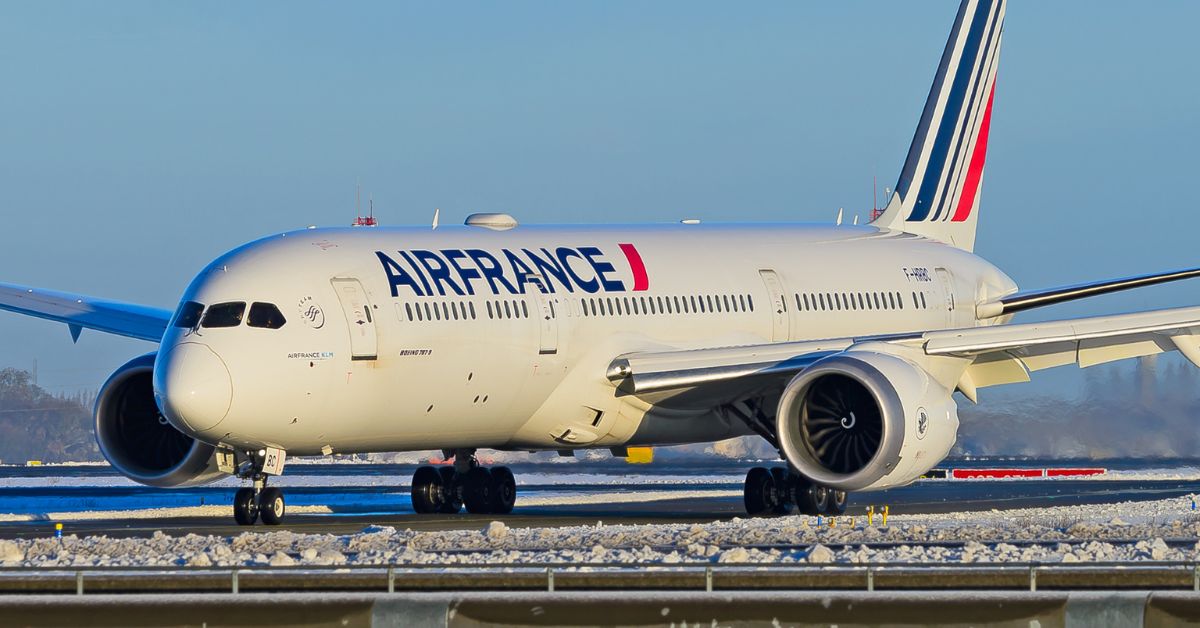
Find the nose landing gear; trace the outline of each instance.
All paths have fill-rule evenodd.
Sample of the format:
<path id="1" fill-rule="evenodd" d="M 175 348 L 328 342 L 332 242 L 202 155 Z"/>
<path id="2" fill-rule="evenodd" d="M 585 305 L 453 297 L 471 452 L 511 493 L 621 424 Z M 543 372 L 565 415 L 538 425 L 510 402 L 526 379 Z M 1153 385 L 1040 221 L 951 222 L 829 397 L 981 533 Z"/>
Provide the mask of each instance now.
<path id="1" fill-rule="evenodd" d="M 255 478 L 255 487 L 243 487 L 236 492 L 233 502 L 235 520 L 240 526 L 252 525 L 261 517 L 262 522 L 267 525 L 279 525 L 282 521 L 286 511 L 286 504 L 282 490 L 276 487 L 265 487 L 265 474 L 261 479 Z"/>
<path id="2" fill-rule="evenodd" d="M 749 470 L 744 483 L 744 503 L 747 513 L 753 516 L 775 514 L 780 515 L 790 513 L 795 506 L 801 515 L 839 515 L 845 513 L 847 492 L 816 484 L 802 476 L 782 467 L 771 468 L 756 467 Z"/>
<path id="3" fill-rule="evenodd" d="M 465 506 L 470 514 L 509 514 L 514 506 L 517 492 L 513 473 L 506 467 L 489 468 L 479 465 L 472 450 L 455 452 L 455 466 L 437 468 L 430 466 L 419 467 L 413 475 L 411 497 L 414 511 L 419 514 L 456 514 Z"/>
<path id="4" fill-rule="evenodd" d="M 234 518 L 238 525 L 254 525 L 260 518 L 265 525 L 280 525 L 287 509 L 282 489 L 266 486 L 268 476 L 282 473 L 284 453 L 280 450 L 268 449 L 259 452 L 235 452 L 228 450 L 218 451 L 218 463 L 221 468 L 231 472 L 240 479 L 253 481 L 253 486 L 240 488 L 235 494 L 233 502 Z M 236 458 L 237 465 L 232 464 Z"/>

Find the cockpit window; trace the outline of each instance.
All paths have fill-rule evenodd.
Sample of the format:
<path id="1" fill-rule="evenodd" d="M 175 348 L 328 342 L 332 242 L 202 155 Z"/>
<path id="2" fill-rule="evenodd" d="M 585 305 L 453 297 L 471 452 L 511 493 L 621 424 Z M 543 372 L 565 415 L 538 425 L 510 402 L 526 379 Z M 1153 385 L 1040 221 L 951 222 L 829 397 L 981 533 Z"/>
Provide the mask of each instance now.
<path id="1" fill-rule="evenodd" d="M 174 325 L 175 327 L 191 329 L 196 327 L 200 320 L 201 315 L 204 309 L 202 304 L 192 301 L 188 301 L 181 304 L 176 314 Z"/>
<path id="2" fill-rule="evenodd" d="M 246 307 L 245 302 L 230 302 L 216 304 L 209 307 L 202 320 L 201 326 L 205 328 L 216 328 L 235 327 L 241 324 Z"/>
<path id="3" fill-rule="evenodd" d="M 275 329 L 282 327 L 286 321 L 279 309 L 273 304 L 269 303 L 255 302 L 250 307 L 248 318 L 248 326 L 253 327 Z"/>

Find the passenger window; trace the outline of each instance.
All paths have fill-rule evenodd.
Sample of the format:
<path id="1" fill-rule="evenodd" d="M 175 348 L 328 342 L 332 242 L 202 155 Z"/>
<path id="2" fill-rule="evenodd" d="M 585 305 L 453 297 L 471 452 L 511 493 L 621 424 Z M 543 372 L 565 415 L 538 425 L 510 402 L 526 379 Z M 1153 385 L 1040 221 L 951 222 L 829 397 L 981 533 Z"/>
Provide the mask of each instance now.
<path id="1" fill-rule="evenodd" d="M 248 318 L 248 326 L 253 327 L 275 329 L 282 327 L 286 321 L 279 309 L 274 304 L 258 302 L 254 302 L 250 308 Z"/>
<path id="2" fill-rule="evenodd" d="M 181 304 L 176 313 L 174 327 L 193 329 L 199 324 L 204 307 L 202 304 L 192 301 L 188 301 Z"/>
<path id="3" fill-rule="evenodd" d="M 245 302 L 230 302 L 228 303 L 221 303 L 211 306 L 204 315 L 201 324 L 203 328 L 220 328 L 235 327 L 241 324 L 246 307 Z"/>
<path id="4" fill-rule="evenodd" d="M 749 309 L 749 311 L 753 312 L 754 310 L 753 299 L 752 295 L 746 295 L 747 302 Z"/>

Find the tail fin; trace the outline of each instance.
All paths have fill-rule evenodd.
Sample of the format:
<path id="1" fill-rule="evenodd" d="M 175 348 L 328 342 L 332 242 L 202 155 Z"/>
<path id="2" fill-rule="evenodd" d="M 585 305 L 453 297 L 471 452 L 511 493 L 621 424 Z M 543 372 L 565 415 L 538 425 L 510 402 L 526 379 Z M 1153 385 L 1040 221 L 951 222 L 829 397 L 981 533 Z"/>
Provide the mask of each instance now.
<path id="1" fill-rule="evenodd" d="M 1005 0 L 963 0 L 960 7 L 899 180 L 885 210 L 873 223 L 877 226 L 930 237 L 969 251 L 974 247 L 979 201 L 1005 10 Z"/>

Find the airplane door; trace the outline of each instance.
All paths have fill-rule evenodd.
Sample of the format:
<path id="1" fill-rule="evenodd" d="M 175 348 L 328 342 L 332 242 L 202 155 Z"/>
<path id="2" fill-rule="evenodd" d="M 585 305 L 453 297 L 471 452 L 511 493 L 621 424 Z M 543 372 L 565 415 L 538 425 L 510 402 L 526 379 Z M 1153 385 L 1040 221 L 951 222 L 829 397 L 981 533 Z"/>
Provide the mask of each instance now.
<path id="1" fill-rule="evenodd" d="M 790 334 L 790 320 L 782 282 L 775 270 L 761 269 L 759 273 L 762 280 L 767 289 L 772 316 L 772 324 L 771 341 L 783 341 L 788 339 Z"/>
<path id="2" fill-rule="evenodd" d="M 333 278 L 331 282 L 340 301 L 349 329 L 352 360 L 377 360 L 377 335 L 370 304 L 362 284 L 355 278 Z"/>
<path id="3" fill-rule="evenodd" d="M 954 279 L 947 269 L 939 267 L 935 271 L 942 289 L 945 309 L 946 309 L 948 321 L 955 324 L 956 314 L 956 300 Z"/>
<path id="4" fill-rule="evenodd" d="M 530 297 L 533 313 L 539 320 L 539 354 L 557 354 L 559 327 L 557 317 L 557 313 L 554 308 L 551 295 L 542 291 L 542 286 L 546 285 L 542 277 L 531 276 L 526 279 L 526 292 Z"/>

